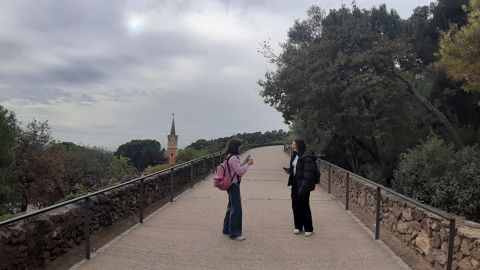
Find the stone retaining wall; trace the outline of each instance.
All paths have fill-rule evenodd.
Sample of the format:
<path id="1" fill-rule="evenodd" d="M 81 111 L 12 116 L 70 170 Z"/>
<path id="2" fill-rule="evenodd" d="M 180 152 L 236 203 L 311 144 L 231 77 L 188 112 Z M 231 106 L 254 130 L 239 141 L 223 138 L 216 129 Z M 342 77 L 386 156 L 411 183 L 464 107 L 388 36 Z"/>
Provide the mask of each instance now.
<path id="1" fill-rule="evenodd" d="M 431 269 L 445 269 L 448 245 L 449 221 L 415 206 L 396 196 L 382 192 L 381 211 L 381 238 L 388 245 L 393 241 L 401 243 L 401 248 L 410 250 L 417 259 L 427 262 Z M 475 224 L 468 226 L 458 217 L 454 249 L 454 256 L 453 269 L 480 269 L 480 228 L 475 228 Z M 375 226 L 375 199 L 376 187 L 354 176 L 350 176 L 350 210 L 358 217 L 373 231 Z M 341 202 L 345 203 L 346 180 L 346 172 L 331 166 L 331 191 Z M 320 165 L 321 179 L 320 185 L 326 190 L 328 186 L 328 167 L 325 163 Z"/>
<path id="2" fill-rule="evenodd" d="M 42 268 L 72 248 L 82 244 L 84 239 L 84 211 L 83 202 L 68 205 L 35 217 L 30 220 L 25 220 L 0 229 L 0 270 L 15 269 L 29 269 Z M 101 229 L 109 226 L 120 220 L 139 215 L 139 193 L 140 183 L 135 183 L 92 197 L 89 212 L 91 218 L 90 229 L 92 234 Z M 158 175 L 145 179 L 145 197 L 147 206 L 160 201 L 168 201 L 170 194 L 170 175 Z M 190 166 L 175 169 L 173 191 L 176 196 L 195 182 L 205 178 L 203 161 L 194 164 L 194 182 L 190 178 Z M 214 162 L 211 157 L 206 160 L 206 174 L 210 174 Z"/>

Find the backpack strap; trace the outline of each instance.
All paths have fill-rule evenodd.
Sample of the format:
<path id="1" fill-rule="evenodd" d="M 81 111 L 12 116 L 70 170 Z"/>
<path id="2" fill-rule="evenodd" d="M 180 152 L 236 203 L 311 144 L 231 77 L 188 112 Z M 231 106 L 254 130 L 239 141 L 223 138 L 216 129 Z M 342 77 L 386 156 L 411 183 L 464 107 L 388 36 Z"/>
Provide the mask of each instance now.
<path id="1" fill-rule="evenodd" d="M 229 163 L 228 162 L 231 157 L 235 156 L 237 155 L 232 155 L 228 156 L 226 160 L 227 162 L 226 161 L 227 165 L 227 169 L 229 172 L 230 173 Z M 235 171 L 231 179 L 231 182 L 233 182 L 233 180 L 236 175 Z"/>

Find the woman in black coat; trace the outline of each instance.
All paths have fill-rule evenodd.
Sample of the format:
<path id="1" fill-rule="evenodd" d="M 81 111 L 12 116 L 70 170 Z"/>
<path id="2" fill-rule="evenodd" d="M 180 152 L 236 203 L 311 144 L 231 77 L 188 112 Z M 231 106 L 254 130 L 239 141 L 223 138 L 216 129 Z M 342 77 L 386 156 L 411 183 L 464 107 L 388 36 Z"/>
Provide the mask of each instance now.
<path id="1" fill-rule="evenodd" d="M 285 168 L 286 173 L 289 174 L 288 186 L 292 186 L 291 191 L 292 207 L 294 218 L 294 224 L 295 228 L 293 232 L 295 234 L 300 234 L 303 230 L 308 238 L 313 232 L 312 217 L 309 202 L 310 192 L 314 190 L 316 185 L 319 181 L 320 176 L 314 153 L 306 150 L 306 145 L 304 141 L 299 138 L 292 143 L 292 154 L 289 169 Z"/>

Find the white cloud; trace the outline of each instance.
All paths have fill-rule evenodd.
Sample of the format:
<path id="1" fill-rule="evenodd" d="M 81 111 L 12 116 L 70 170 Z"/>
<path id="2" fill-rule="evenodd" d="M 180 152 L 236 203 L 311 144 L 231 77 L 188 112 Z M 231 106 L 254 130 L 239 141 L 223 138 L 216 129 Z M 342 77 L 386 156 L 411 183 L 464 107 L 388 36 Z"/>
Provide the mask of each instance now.
<path id="1" fill-rule="evenodd" d="M 61 140 L 108 147 L 113 150 L 120 144 L 136 138 L 155 138 L 164 145 L 171 121 L 170 113 L 175 108 L 177 128 L 180 137 L 180 145 L 184 146 L 200 138 L 215 138 L 239 132 L 250 132 L 286 128 L 280 114 L 264 103 L 258 93 L 257 80 L 262 78 L 269 64 L 257 51 L 260 42 L 270 37 L 275 50 L 279 50 L 278 43 L 285 41 L 287 32 L 295 19 L 305 17 L 305 11 L 314 3 L 327 10 L 340 7 L 340 1 L 280 0 L 276 1 L 254 0 L 231 1 L 143 0 L 127 1 L 105 0 L 80 0 L 64 1 L 58 0 L 30 1 L 26 0 L 0 1 L 0 55 L 3 63 L 0 67 L 0 104 L 15 112 L 22 122 L 28 122 L 32 119 L 49 120 L 53 130 L 53 135 Z M 389 8 L 397 8 L 405 18 L 419 2 L 411 0 L 401 1 L 386 1 Z M 383 1 L 357 1 L 359 6 L 368 8 Z"/>
<path id="2" fill-rule="evenodd" d="M 216 42 L 234 44 L 243 43 L 246 41 L 251 40 L 255 29 L 248 28 L 247 22 L 242 22 L 239 14 L 232 9 L 223 9 L 218 5 L 213 5 L 201 10 L 196 10 L 193 12 L 188 13 L 183 16 L 182 21 L 186 29 L 196 35 L 200 39 L 210 43 L 218 43 Z"/>

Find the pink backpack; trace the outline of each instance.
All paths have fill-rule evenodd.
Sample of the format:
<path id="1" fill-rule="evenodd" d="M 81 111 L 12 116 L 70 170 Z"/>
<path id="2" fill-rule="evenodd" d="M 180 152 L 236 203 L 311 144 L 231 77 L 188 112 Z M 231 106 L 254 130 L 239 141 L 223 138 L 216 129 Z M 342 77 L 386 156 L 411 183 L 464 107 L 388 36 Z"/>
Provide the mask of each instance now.
<path id="1" fill-rule="evenodd" d="M 227 190 L 229 189 L 236 174 L 234 172 L 233 177 L 230 173 L 230 169 L 228 165 L 228 160 L 234 155 L 231 155 L 223 162 L 217 166 L 216 174 L 213 179 L 214 183 L 214 187 L 216 187 L 221 190 Z"/>

